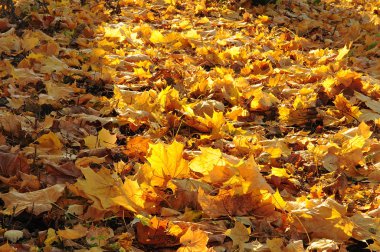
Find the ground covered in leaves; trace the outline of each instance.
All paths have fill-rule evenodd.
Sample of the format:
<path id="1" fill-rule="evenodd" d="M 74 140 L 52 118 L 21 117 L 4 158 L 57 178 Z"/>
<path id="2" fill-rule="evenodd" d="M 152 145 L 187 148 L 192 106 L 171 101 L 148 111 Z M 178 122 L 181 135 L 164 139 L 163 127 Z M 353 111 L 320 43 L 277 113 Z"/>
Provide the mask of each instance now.
<path id="1" fill-rule="evenodd" d="M 380 250 L 380 58 L 380 3 L 376 0 L 360 0 L 282 1 L 276 5 L 253 7 L 248 1 L 164 0 L 77 1 L 59 0 L 34 1 L 19 0 L 12 6 L 5 0 L 0 13 L 0 128 L 0 251 L 214 251 L 338 251 Z"/>

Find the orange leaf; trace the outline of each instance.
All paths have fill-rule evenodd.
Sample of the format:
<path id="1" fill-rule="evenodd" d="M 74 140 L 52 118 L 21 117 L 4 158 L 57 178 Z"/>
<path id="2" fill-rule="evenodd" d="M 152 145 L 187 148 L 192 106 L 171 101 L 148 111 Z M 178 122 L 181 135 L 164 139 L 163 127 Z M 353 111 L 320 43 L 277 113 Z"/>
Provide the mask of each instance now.
<path id="1" fill-rule="evenodd" d="M 207 251 L 207 244 L 209 239 L 207 234 L 203 231 L 201 230 L 197 230 L 193 231 L 190 227 L 182 237 L 181 235 L 180 241 L 182 245 L 177 251 L 178 252 L 202 252 Z"/>
<path id="2" fill-rule="evenodd" d="M 75 225 L 72 229 L 69 229 L 65 228 L 65 230 L 58 230 L 57 233 L 61 238 L 72 240 L 81 238 L 85 236 L 86 236 L 87 230 L 88 229 L 80 224 L 77 224 L 79 225 Z"/>

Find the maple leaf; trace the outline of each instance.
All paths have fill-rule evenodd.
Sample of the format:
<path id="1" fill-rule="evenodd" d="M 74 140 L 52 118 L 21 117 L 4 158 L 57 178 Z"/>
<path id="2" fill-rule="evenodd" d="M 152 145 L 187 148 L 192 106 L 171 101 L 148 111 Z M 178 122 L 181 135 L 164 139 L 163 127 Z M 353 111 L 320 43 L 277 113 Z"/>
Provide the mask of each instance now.
<path id="1" fill-rule="evenodd" d="M 284 242 L 282 238 L 274 238 L 272 239 L 267 239 L 266 243 L 271 252 L 279 252 L 284 251 L 283 244 Z"/>
<path id="2" fill-rule="evenodd" d="M 212 195 L 206 194 L 204 190 L 200 187 L 198 195 L 198 201 L 204 212 L 206 214 L 212 218 L 216 218 L 222 216 L 227 216 L 231 215 L 236 216 L 243 215 L 247 215 L 251 213 L 254 213 L 258 215 L 269 216 L 274 212 L 274 206 L 272 203 L 272 198 L 271 194 L 264 190 L 252 192 L 247 194 L 237 195 L 234 189 L 227 190 L 223 189 L 220 189 L 218 194 L 214 196 Z"/>
<path id="3" fill-rule="evenodd" d="M 178 252 L 202 252 L 207 251 L 207 244 L 209 239 L 207 234 L 203 231 L 201 230 L 197 230 L 193 231 L 190 226 L 186 232 L 186 233 L 181 236 L 180 241 L 182 245 L 177 251 Z"/>
<path id="4" fill-rule="evenodd" d="M 94 206 L 100 209 L 106 209 L 116 205 L 112 198 L 120 195 L 120 191 L 117 185 L 119 182 L 118 177 L 111 174 L 109 170 L 103 168 L 98 172 L 93 171 L 91 168 L 82 168 L 81 170 L 86 179 L 80 179 L 75 183 L 75 187 L 82 192 L 82 195 L 92 200 Z"/>
<path id="5" fill-rule="evenodd" d="M 144 192 L 137 181 L 129 180 L 131 179 L 126 178 L 122 187 L 119 187 L 121 195 L 116 197 L 113 197 L 112 200 L 114 204 L 122 206 L 126 209 L 133 212 L 137 212 L 143 210 L 144 208 L 145 202 L 144 197 L 143 197 L 145 193 Z"/>
<path id="6" fill-rule="evenodd" d="M 246 194 L 256 190 L 261 190 L 266 191 L 271 193 L 275 192 L 273 190 L 266 181 L 260 172 L 257 164 L 252 156 L 247 160 L 238 164 L 236 167 L 238 182 L 233 180 L 225 182 L 225 185 L 233 186 L 234 190 L 235 190 L 235 194 Z"/>
<path id="7" fill-rule="evenodd" d="M 6 153 L 0 152 L 0 175 L 9 176 L 15 175 L 18 171 L 21 171 L 27 173 L 29 172 L 30 168 L 27 162 L 26 158 L 21 155 L 12 153 Z"/>
<path id="8" fill-rule="evenodd" d="M 151 219 L 141 216 L 138 217 L 142 219 L 142 221 L 138 222 L 136 226 L 137 230 L 137 238 L 140 243 L 158 246 L 178 244 L 178 238 L 168 232 L 169 220 L 165 219 L 158 218 L 155 216 Z"/>
<path id="9" fill-rule="evenodd" d="M 346 208 L 330 198 L 328 198 L 324 201 L 318 200 L 311 200 L 306 203 L 308 204 L 303 203 L 299 204 L 292 204 L 293 207 L 298 205 L 299 208 L 290 211 L 297 216 L 298 221 L 301 221 L 302 225 L 294 223 L 300 230 L 302 229 L 312 233 L 312 237 L 333 239 L 335 241 L 345 241 L 352 237 L 354 228 L 354 224 L 346 215 Z"/>
<path id="10" fill-rule="evenodd" d="M 342 95 L 344 94 L 340 94 L 336 96 L 334 103 L 337 109 L 339 109 L 349 122 L 350 122 L 354 119 L 358 119 L 361 113 L 358 106 L 352 106 L 348 100 Z"/>
<path id="11" fill-rule="evenodd" d="M 61 150 L 63 146 L 57 135 L 52 132 L 50 132 L 48 133 L 43 135 L 36 140 L 36 141 L 38 144 L 38 150 L 41 151 L 42 151 L 48 154 L 57 154 L 61 153 Z"/>
<path id="12" fill-rule="evenodd" d="M 160 105 L 162 109 L 162 111 L 171 111 L 175 109 L 180 109 L 181 105 L 181 100 L 179 94 L 179 92 L 175 89 L 174 89 L 169 86 L 168 87 L 164 89 L 159 93 L 157 98 Z"/>
<path id="13" fill-rule="evenodd" d="M 146 154 L 148 153 L 149 145 L 150 143 L 151 145 L 151 141 L 149 138 L 140 136 L 139 136 L 129 139 L 129 141 L 127 143 L 126 150 L 123 152 L 129 156 L 138 158 L 142 159 L 145 158 Z"/>
<path id="14" fill-rule="evenodd" d="M 276 191 L 273 195 L 273 201 L 272 201 L 274 205 L 275 205 L 277 209 L 284 210 L 285 210 L 285 209 L 287 205 L 286 200 L 285 202 L 277 189 Z"/>
<path id="15" fill-rule="evenodd" d="M 161 32 L 157 30 L 153 30 L 152 32 L 149 40 L 153 43 L 161 43 L 165 42 L 165 39 Z"/>
<path id="16" fill-rule="evenodd" d="M 272 94 L 271 93 L 263 92 L 262 89 L 264 87 L 261 87 L 257 89 L 248 93 L 254 97 L 251 102 L 250 105 L 251 110 L 268 110 L 273 104 L 278 103 L 279 100 Z"/>
<path id="17" fill-rule="evenodd" d="M 115 147 L 115 143 L 117 139 L 116 135 L 111 134 L 107 129 L 102 128 L 98 133 L 98 135 L 96 136 L 92 135 L 85 138 L 84 139 L 85 143 L 88 148 L 93 149 L 97 148 L 102 147 L 110 148 Z"/>
<path id="18" fill-rule="evenodd" d="M 208 148 L 200 147 L 201 153 L 202 154 L 198 156 L 191 160 L 189 164 L 189 168 L 193 171 L 200 173 L 204 175 L 208 175 L 214 168 L 215 166 L 220 167 L 224 167 L 227 163 L 223 157 L 222 158 L 222 153 L 220 149 Z"/>
<path id="19" fill-rule="evenodd" d="M 52 207 L 52 204 L 56 202 L 62 195 L 66 185 L 58 184 L 53 186 L 43 189 L 31 192 L 24 193 L 20 193 L 12 189 L 9 193 L 0 194 L 0 198 L 4 201 L 6 208 L 3 212 L 2 210 L 3 214 L 12 215 L 18 215 L 24 210 L 33 214 L 38 215 L 43 212 L 49 211 Z"/>
<path id="20" fill-rule="evenodd" d="M 251 233 L 251 228 L 249 227 L 245 227 L 245 225 L 238 221 L 236 221 L 235 224 L 234 228 L 230 229 L 229 229 L 224 233 L 232 239 L 233 243 L 233 247 L 237 247 L 237 246 L 241 247 L 243 243 L 247 242 L 248 241 Z"/>
<path id="21" fill-rule="evenodd" d="M 74 226 L 74 227 L 70 229 L 66 228 L 63 230 L 58 230 L 57 233 L 58 236 L 64 239 L 67 239 L 72 240 L 81 238 L 85 236 L 86 236 L 87 231 L 88 229 L 80 224 L 78 224 Z"/>
<path id="22" fill-rule="evenodd" d="M 347 46 L 346 44 L 343 48 L 339 49 L 339 53 L 337 57 L 335 58 L 337 61 L 341 61 L 349 52 L 350 51 L 349 47 L 351 46 L 350 44 L 347 48 Z"/>
<path id="23" fill-rule="evenodd" d="M 189 170 L 188 163 L 182 156 L 184 145 L 176 141 L 169 145 L 161 143 L 155 144 L 150 144 L 150 154 L 147 159 L 149 163 L 152 170 L 152 178 L 151 185 L 156 185 L 160 186 L 169 180 L 173 178 L 185 178 L 189 177 Z"/>

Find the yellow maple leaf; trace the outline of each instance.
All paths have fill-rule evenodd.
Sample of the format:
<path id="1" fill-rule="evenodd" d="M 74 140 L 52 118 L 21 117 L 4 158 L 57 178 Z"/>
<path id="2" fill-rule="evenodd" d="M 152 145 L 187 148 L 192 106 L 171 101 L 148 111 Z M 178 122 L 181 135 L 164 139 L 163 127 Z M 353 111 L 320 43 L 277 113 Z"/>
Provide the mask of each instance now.
<path id="1" fill-rule="evenodd" d="M 97 136 L 91 135 L 85 138 L 84 139 L 85 143 L 88 148 L 93 149 L 102 147 L 111 148 L 116 146 L 115 144 L 117 139 L 116 135 L 111 134 L 109 130 L 103 128 L 99 131 Z"/>
<path id="2" fill-rule="evenodd" d="M 157 99 L 161 107 L 161 110 L 164 111 L 171 111 L 175 109 L 180 109 L 181 106 L 180 101 L 181 101 L 179 93 L 176 89 L 174 89 L 169 86 L 168 86 L 159 93 Z"/>
<path id="3" fill-rule="evenodd" d="M 168 145 L 161 143 L 155 144 L 151 144 L 150 147 L 151 154 L 147 159 L 152 169 L 152 175 L 153 175 L 151 183 L 155 185 L 162 185 L 166 182 L 173 178 L 184 178 L 189 177 L 189 170 L 188 163 L 182 156 L 184 145 L 176 141 L 175 140 L 172 144 Z"/>
<path id="4" fill-rule="evenodd" d="M 192 29 L 188 31 L 187 31 L 185 35 L 186 38 L 191 39 L 200 39 L 201 37 L 197 32 L 196 30 Z"/>
<path id="5" fill-rule="evenodd" d="M 252 92 L 252 96 L 254 97 L 251 102 L 250 105 L 250 107 L 251 109 L 257 111 L 255 110 L 263 111 L 267 110 L 274 104 L 278 102 L 278 100 L 273 94 L 262 91 L 262 87 L 260 87 Z"/>
<path id="6" fill-rule="evenodd" d="M 279 118 L 279 120 L 283 122 L 287 122 L 290 118 L 289 119 L 291 111 L 289 108 L 282 106 L 278 108 Z"/>
<path id="7" fill-rule="evenodd" d="M 275 238 L 271 239 L 267 239 L 266 242 L 266 243 L 271 252 L 280 252 L 284 251 L 283 245 L 284 241 L 282 238 Z"/>
<path id="8" fill-rule="evenodd" d="M 366 142 L 366 139 L 362 136 L 356 135 L 356 136 L 348 140 L 343 143 L 341 152 L 344 154 L 345 153 L 351 152 L 357 149 L 362 149 Z"/>
<path id="9" fill-rule="evenodd" d="M 339 52 L 337 57 L 336 58 L 337 61 L 341 61 L 348 53 L 350 50 L 349 48 L 350 46 L 345 45 L 343 48 L 339 49 Z"/>
<path id="10" fill-rule="evenodd" d="M 226 165 L 226 162 L 222 156 L 220 149 L 215 149 L 208 147 L 209 148 L 200 147 L 200 149 L 202 153 L 201 154 L 190 161 L 189 166 L 191 170 L 200 173 L 204 175 L 208 175 L 214 168 L 216 166 L 221 167 Z"/>
<path id="11" fill-rule="evenodd" d="M 165 3 L 173 5 L 173 6 L 176 5 L 177 1 L 175 0 L 164 0 L 165 2 Z"/>
<path id="12" fill-rule="evenodd" d="M 153 30 L 152 32 L 149 40 L 153 43 L 161 43 L 165 42 L 165 39 L 161 32 L 157 30 Z"/>
<path id="13" fill-rule="evenodd" d="M 350 122 L 354 119 L 352 118 L 358 119 L 361 114 L 359 107 L 355 106 L 352 106 L 350 102 L 346 99 L 342 93 L 338 95 L 337 95 L 334 101 L 336 108 L 342 112 L 343 116 L 345 116 L 348 122 Z"/>
<path id="14" fill-rule="evenodd" d="M 286 205 L 287 205 L 286 201 L 284 201 L 278 190 L 278 188 L 275 193 L 272 195 L 273 199 L 273 201 L 272 201 L 274 205 L 275 205 L 277 209 L 285 210 Z"/>
<path id="15" fill-rule="evenodd" d="M 49 228 L 47 232 L 47 236 L 44 242 L 45 245 L 48 246 L 52 245 L 52 243 L 59 241 L 59 237 L 57 236 L 56 232 L 53 228 Z"/>
<path id="16" fill-rule="evenodd" d="M 193 231 L 190 227 L 186 232 L 185 234 L 181 236 L 180 241 L 182 245 L 177 251 L 178 252 L 203 252 L 207 251 L 207 248 L 208 236 L 205 232 L 201 230 L 197 230 Z"/>
<path id="17" fill-rule="evenodd" d="M 141 67 L 139 68 L 134 68 L 134 75 L 139 78 L 142 79 L 148 79 L 152 77 L 152 74 L 148 71 L 150 70 L 145 70 L 145 69 Z"/>
<path id="18" fill-rule="evenodd" d="M 117 185 L 118 181 L 116 177 L 111 174 L 110 171 L 104 168 L 97 173 L 90 168 L 82 168 L 81 170 L 85 177 L 85 179 L 78 179 L 75 185 L 78 189 L 84 193 L 84 196 L 92 200 L 94 206 L 100 209 L 106 209 L 115 206 L 115 202 L 111 199 L 120 195 L 119 189 Z"/>
<path id="19" fill-rule="evenodd" d="M 288 178 L 291 176 L 287 173 L 286 169 L 282 168 L 278 168 L 272 167 L 271 170 L 271 175 L 274 175 L 281 178 Z"/>
<path id="20" fill-rule="evenodd" d="M 248 241 L 249 241 L 249 236 L 251 233 L 251 228 L 249 227 L 247 227 L 242 223 L 236 220 L 234 228 L 230 229 L 228 229 L 225 233 L 227 236 L 231 238 L 233 243 L 233 247 L 242 246 L 242 244 Z"/>
<path id="21" fill-rule="evenodd" d="M 144 191 L 141 188 L 138 182 L 130 179 L 126 178 L 123 185 L 120 187 L 120 191 L 121 195 L 116 197 L 112 198 L 112 201 L 116 204 L 122 206 L 126 209 L 133 212 L 137 212 L 143 209 L 144 209 L 144 205 L 145 201 L 143 198 Z"/>
<path id="22" fill-rule="evenodd" d="M 57 135 L 52 132 L 48 132 L 50 133 L 45 134 L 38 138 L 36 142 L 38 143 L 38 149 L 50 154 L 58 154 L 60 153 L 63 146 Z"/>
<path id="23" fill-rule="evenodd" d="M 346 216 L 347 212 L 346 208 L 329 197 L 324 201 L 319 199 L 311 200 L 307 200 L 306 203 L 299 201 L 299 208 L 291 211 L 294 215 L 298 216 L 297 221 L 293 222 L 298 228 L 312 232 L 314 237 L 322 237 L 332 239 L 338 241 L 345 241 L 352 237 L 354 228 L 354 223 Z M 297 208 L 297 204 L 293 204 L 293 201 L 291 206 Z M 302 222 L 302 228 L 300 225 Z"/>
<path id="24" fill-rule="evenodd" d="M 346 87 L 350 87 L 353 82 L 360 79 L 362 75 L 361 73 L 356 72 L 349 69 L 345 70 L 341 69 L 336 73 L 336 77 L 337 81 L 344 85 Z"/>
<path id="25" fill-rule="evenodd" d="M 241 176 L 241 181 L 246 182 L 239 184 L 241 183 L 236 184 L 235 192 L 233 193 L 237 194 L 241 193 L 243 194 L 250 193 L 254 190 L 265 190 L 268 192 L 273 193 L 274 191 L 273 190 L 266 181 L 262 174 L 260 172 L 259 167 L 255 160 L 253 156 L 252 156 L 243 162 L 238 164 L 236 168 L 240 178 Z M 241 185 L 242 189 L 238 189 Z"/>
<path id="26" fill-rule="evenodd" d="M 206 114 L 205 115 L 205 120 L 204 121 L 207 125 L 212 127 L 212 130 L 211 135 L 213 136 L 217 136 L 220 132 L 221 129 L 225 122 L 223 112 L 218 112 L 214 111 L 212 117 L 211 117 Z"/>

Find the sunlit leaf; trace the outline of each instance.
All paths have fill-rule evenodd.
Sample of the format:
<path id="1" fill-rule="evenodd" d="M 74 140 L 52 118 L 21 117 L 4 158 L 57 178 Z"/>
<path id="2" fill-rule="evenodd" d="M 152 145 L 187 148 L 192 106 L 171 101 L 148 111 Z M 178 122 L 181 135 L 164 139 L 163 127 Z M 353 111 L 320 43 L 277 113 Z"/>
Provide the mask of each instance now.
<path id="1" fill-rule="evenodd" d="M 151 154 L 147 158 L 152 169 L 153 175 L 153 180 L 157 183 L 163 183 L 168 180 L 174 178 L 185 178 L 189 176 L 189 171 L 188 162 L 182 157 L 184 146 L 183 144 L 176 141 L 175 140 L 172 144 L 168 145 L 161 143 L 154 144 L 150 145 L 150 150 Z"/>
<path id="2" fill-rule="evenodd" d="M 180 241 L 180 242 L 182 246 L 176 251 L 179 252 L 198 252 L 207 251 L 207 244 L 209 239 L 207 234 L 204 231 L 198 230 L 193 231 L 190 227 L 186 232 L 186 233 L 181 236 Z"/>

